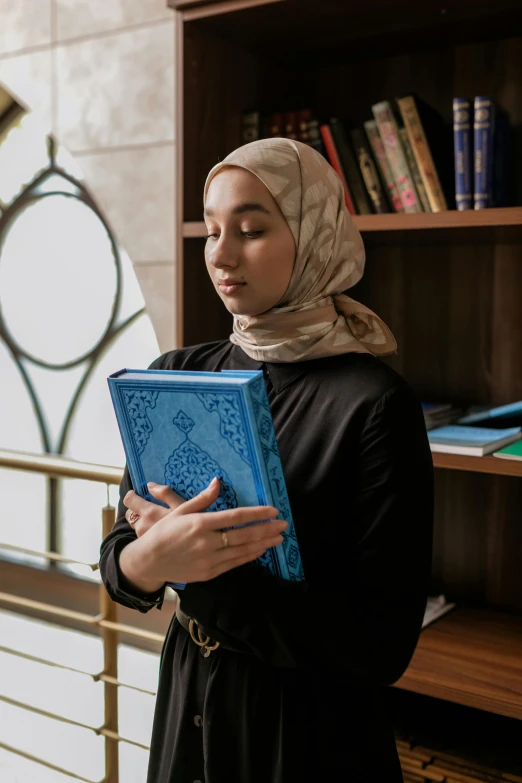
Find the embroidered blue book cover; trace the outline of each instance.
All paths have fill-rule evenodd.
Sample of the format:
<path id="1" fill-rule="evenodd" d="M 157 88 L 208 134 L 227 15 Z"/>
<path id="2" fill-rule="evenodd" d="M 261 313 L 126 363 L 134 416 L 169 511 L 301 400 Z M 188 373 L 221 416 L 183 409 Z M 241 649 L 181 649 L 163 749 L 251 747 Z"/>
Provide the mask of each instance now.
<path id="1" fill-rule="evenodd" d="M 148 493 L 147 482 L 170 485 L 183 499 L 190 499 L 206 488 L 215 475 L 220 479 L 221 493 L 208 512 L 244 506 L 273 505 L 280 511 L 278 518 L 285 519 L 289 525 L 282 545 L 268 550 L 258 562 L 283 579 L 297 581 L 305 579 L 262 371 L 243 371 L 201 372 L 129 369 L 116 372 L 107 379 L 126 455 L 130 477 L 135 491 L 149 501 L 159 502 Z M 185 586 L 173 581 L 172 585 L 177 591 Z"/>

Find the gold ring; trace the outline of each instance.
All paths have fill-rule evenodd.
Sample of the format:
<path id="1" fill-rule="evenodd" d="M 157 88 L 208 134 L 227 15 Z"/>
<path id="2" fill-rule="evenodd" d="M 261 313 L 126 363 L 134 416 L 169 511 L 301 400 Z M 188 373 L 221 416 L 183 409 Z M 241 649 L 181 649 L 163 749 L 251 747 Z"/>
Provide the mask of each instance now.
<path id="1" fill-rule="evenodd" d="M 225 531 L 222 531 L 221 534 L 222 539 L 223 543 L 223 547 L 225 548 L 229 546 L 229 543 L 227 535 Z"/>

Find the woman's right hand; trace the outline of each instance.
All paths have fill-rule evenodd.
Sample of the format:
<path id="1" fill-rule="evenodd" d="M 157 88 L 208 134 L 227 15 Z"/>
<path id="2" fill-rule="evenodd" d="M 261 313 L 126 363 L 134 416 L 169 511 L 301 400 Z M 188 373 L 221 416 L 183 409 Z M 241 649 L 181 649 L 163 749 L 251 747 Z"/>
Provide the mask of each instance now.
<path id="1" fill-rule="evenodd" d="M 204 511 L 218 499 L 220 488 L 219 480 L 214 480 L 207 488 L 195 497 L 180 504 L 178 495 L 167 487 L 157 486 L 153 495 L 172 508 L 142 536 L 124 548 L 120 556 L 120 566 L 125 576 L 138 587 L 148 592 L 154 592 L 167 582 L 191 583 L 209 580 L 227 571 L 256 559 L 268 549 L 283 543 L 281 533 L 289 527 L 285 521 L 274 519 L 279 511 L 272 506 L 244 507 L 215 512 Z M 222 529 L 268 519 L 273 521 L 226 531 L 227 547 L 221 533 Z"/>

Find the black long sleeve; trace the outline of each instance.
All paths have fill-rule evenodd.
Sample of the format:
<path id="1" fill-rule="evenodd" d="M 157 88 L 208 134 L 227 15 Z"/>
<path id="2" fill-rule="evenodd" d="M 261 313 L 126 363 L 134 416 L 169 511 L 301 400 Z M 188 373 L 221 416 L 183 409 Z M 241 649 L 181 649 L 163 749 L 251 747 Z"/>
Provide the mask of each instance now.
<path id="1" fill-rule="evenodd" d="M 236 569 L 208 582 L 188 585 L 180 596 L 183 611 L 198 621 L 208 634 L 224 643 L 231 642 L 274 666 L 316 671 L 323 669 L 339 673 L 357 686 L 395 683 L 407 667 L 419 636 L 427 595 L 431 563 L 433 512 L 433 467 L 421 410 L 409 387 L 402 385 L 385 393 L 374 406 L 362 430 L 358 444 L 346 443 L 346 450 L 357 451 L 356 478 L 336 487 L 342 509 L 344 497 L 348 517 L 335 521 L 336 533 L 329 542 L 333 557 L 339 547 L 351 547 L 344 554 L 344 572 L 337 589 L 314 584 L 285 582 L 259 566 Z M 315 518 L 314 536 L 323 536 L 321 518 Z"/>

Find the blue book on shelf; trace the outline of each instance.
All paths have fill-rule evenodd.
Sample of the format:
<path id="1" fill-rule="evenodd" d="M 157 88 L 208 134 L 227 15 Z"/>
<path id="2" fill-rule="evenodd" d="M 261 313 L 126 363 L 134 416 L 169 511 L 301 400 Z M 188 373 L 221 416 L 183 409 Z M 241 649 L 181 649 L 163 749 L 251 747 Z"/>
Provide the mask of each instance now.
<path id="1" fill-rule="evenodd" d="M 520 438 L 522 427 L 516 427 L 501 429 L 495 429 L 484 427 L 474 427 L 463 425 L 449 425 L 430 430 L 428 436 L 431 450 L 435 452 L 450 453 L 473 456 L 483 456 L 499 449 Z"/>
<path id="2" fill-rule="evenodd" d="M 483 209 L 493 206 L 493 140 L 495 116 L 495 106 L 493 100 L 486 96 L 476 96 L 474 100 L 474 209 Z"/>
<path id="3" fill-rule="evenodd" d="M 170 485 L 183 499 L 190 499 L 200 493 L 216 475 L 221 481 L 221 494 L 208 511 L 215 511 L 244 506 L 271 505 L 279 510 L 278 518 L 287 520 L 289 527 L 283 534 L 283 544 L 268 550 L 258 561 L 277 576 L 287 580 L 300 581 L 305 579 L 262 371 L 236 371 L 206 372 L 126 369 L 115 373 L 107 379 L 124 447 L 130 476 L 135 492 L 148 501 L 159 503 L 148 491 L 147 482 Z M 177 591 L 185 585 L 170 583 Z"/>
<path id="4" fill-rule="evenodd" d="M 454 97 L 453 102 L 454 161 L 455 173 L 455 192 L 457 209 L 461 211 L 473 208 L 474 187 L 473 160 L 473 120 L 471 112 L 471 104 L 468 98 Z"/>

